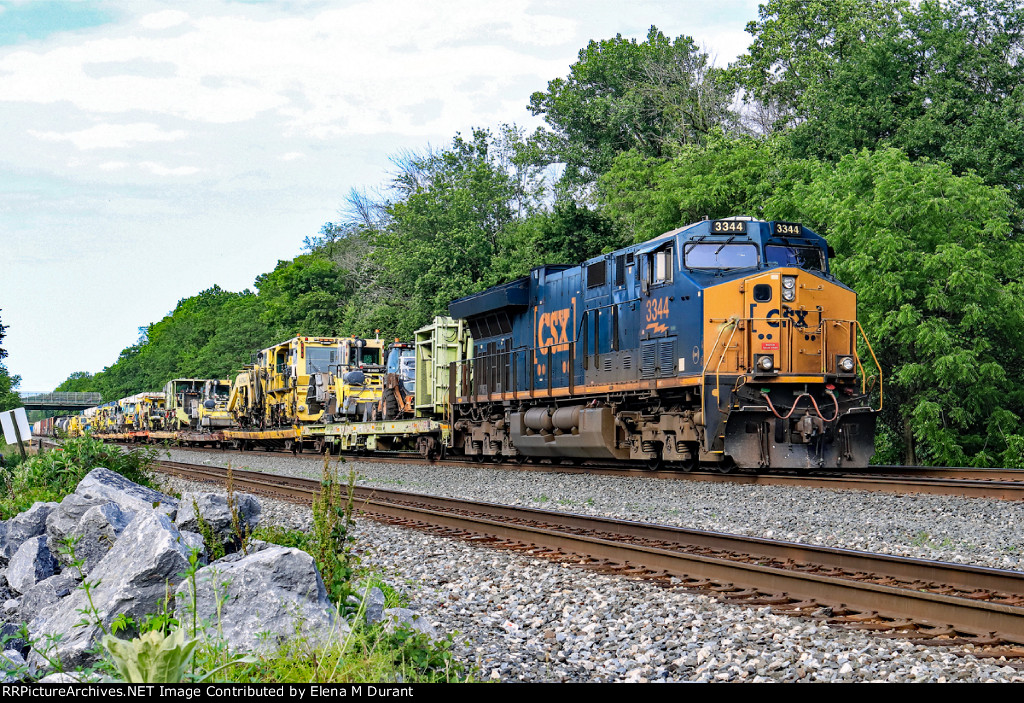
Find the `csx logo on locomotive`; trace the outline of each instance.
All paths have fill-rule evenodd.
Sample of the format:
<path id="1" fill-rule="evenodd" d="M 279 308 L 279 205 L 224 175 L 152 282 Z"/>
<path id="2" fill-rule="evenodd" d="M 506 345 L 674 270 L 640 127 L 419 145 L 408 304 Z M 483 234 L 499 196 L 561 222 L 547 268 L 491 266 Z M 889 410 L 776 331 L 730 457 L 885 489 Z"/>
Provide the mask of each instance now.
<path id="1" fill-rule="evenodd" d="M 558 352 L 568 349 L 571 313 L 570 307 L 540 314 L 537 325 L 537 342 L 539 347 L 546 352 L 547 347 L 553 347 L 552 351 Z"/>

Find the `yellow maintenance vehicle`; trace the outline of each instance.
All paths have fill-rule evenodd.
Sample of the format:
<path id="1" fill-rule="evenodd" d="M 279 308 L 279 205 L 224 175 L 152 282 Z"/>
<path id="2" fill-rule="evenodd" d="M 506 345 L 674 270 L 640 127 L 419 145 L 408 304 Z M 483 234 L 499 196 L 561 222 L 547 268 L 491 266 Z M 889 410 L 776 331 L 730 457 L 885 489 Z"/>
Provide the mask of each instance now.
<path id="1" fill-rule="evenodd" d="M 232 426 L 235 420 L 227 408 L 232 385 L 228 379 L 177 378 L 170 381 L 164 386 L 164 394 L 166 398 L 166 430 L 182 430 L 209 431 Z"/>
<path id="2" fill-rule="evenodd" d="M 366 412 L 380 398 L 380 384 L 382 341 L 355 338 L 316 337 L 301 336 L 259 351 L 252 364 L 245 366 L 236 378 L 231 393 L 228 408 L 242 429 L 291 428 L 320 421 L 326 416 L 352 416 Z"/>

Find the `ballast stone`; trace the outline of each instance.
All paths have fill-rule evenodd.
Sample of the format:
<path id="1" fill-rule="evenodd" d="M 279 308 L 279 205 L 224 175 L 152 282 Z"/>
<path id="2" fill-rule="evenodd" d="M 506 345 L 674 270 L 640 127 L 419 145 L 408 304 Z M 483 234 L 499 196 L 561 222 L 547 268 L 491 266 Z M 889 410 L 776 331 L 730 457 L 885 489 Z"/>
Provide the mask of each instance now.
<path id="1" fill-rule="evenodd" d="M 335 618 L 325 587 L 311 556 L 297 548 L 271 547 L 233 561 L 220 560 L 199 570 L 195 575 L 197 616 L 202 621 L 220 628 L 232 652 L 271 652 L 287 640 L 306 639 L 312 645 L 324 643 L 330 638 L 347 635 L 348 625 L 340 618 Z M 178 586 L 176 596 L 176 614 L 180 619 L 183 605 L 192 603 L 192 581 L 185 581 Z M 218 598 L 224 601 L 218 609 Z"/>
<path id="2" fill-rule="evenodd" d="M 87 652 L 104 632 L 95 622 L 97 617 L 108 631 L 114 618 L 122 614 L 139 621 L 149 614 L 158 611 L 164 597 L 167 582 L 173 589 L 188 566 L 189 551 L 181 542 L 179 533 L 167 515 L 150 510 L 139 512 L 126 528 L 111 550 L 102 558 L 89 575 L 92 607 L 83 589 L 75 590 L 52 610 L 33 620 L 28 626 L 33 638 L 62 635 L 55 652 L 66 669 L 87 663 L 93 656 Z M 76 627 L 83 618 L 83 611 L 90 625 Z"/>
<path id="3" fill-rule="evenodd" d="M 12 590 L 22 595 L 38 583 L 54 575 L 57 568 L 57 562 L 47 546 L 45 535 L 40 535 L 24 541 L 9 562 L 6 573 L 6 578 Z"/>

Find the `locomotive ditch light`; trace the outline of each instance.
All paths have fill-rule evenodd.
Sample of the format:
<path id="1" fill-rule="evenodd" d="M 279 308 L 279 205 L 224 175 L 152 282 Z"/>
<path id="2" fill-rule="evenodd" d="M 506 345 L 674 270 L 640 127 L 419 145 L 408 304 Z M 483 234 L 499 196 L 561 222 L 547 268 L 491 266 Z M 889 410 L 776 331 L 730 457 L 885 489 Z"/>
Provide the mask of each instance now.
<path id="1" fill-rule="evenodd" d="M 836 355 L 836 370 L 838 375 L 852 375 L 855 371 L 856 365 L 854 357 L 851 355 Z"/>
<path id="2" fill-rule="evenodd" d="M 754 358 L 754 371 L 756 375 L 775 374 L 775 365 L 773 356 L 769 354 L 757 354 Z"/>

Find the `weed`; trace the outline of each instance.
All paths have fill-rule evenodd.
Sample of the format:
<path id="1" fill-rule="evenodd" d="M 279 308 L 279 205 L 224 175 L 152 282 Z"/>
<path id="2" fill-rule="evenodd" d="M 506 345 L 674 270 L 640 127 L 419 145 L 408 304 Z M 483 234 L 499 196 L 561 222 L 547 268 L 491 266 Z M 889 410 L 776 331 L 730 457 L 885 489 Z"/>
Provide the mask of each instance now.
<path id="1" fill-rule="evenodd" d="M 243 523 L 234 489 L 232 468 L 229 461 L 227 468 L 226 480 L 227 500 L 228 507 L 231 517 L 233 534 L 238 545 L 244 555 L 248 556 L 248 548 L 251 542 L 252 534 L 252 530 L 248 525 Z"/>
<path id="2" fill-rule="evenodd" d="M 208 522 L 203 517 L 199 509 L 197 501 L 193 497 L 192 504 L 193 510 L 197 520 L 199 533 L 210 550 L 210 557 L 211 561 L 216 561 L 226 555 L 224 544 Z"/>
<path id="3" fill-rule="evenodd" d="M 311 553 L 319 567 L 329 596 L 334 603 L 346 608 L 348 596 L 353 595 L 351 581 L 359 559 L 350 545 L 355 541 L 351 530 L 355 525 L 354 506 L 355 471 L 350 471 L 345 493 L 342 493 L 342 486 L 338 479 L 337 465 L 332 469 L 325 454 L 320 491 L 315 498 L 312 510 L 313 516 L 313 527 L 309 545 Z"/>
<path id="4" fill-rule="evenodd" d="M 911 539 L 911 544 L 915 546 L 924 547 L 932 547 L 934 546 L 931 541 L 931 537 L 927 531 L 920 531 L 916 536 Z"/>

